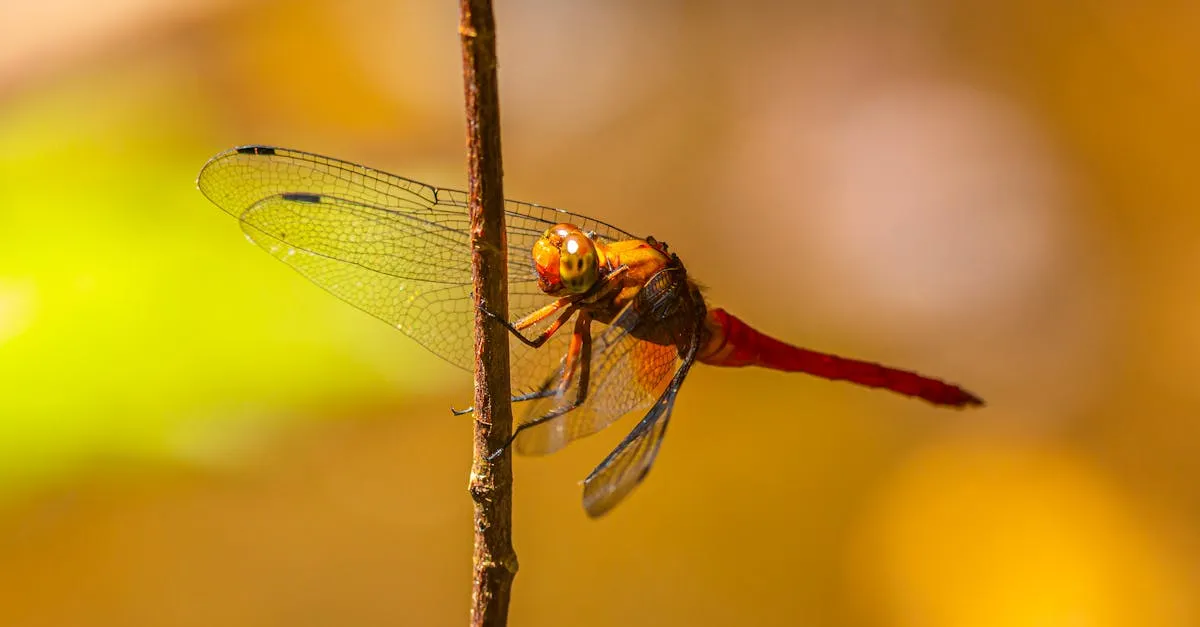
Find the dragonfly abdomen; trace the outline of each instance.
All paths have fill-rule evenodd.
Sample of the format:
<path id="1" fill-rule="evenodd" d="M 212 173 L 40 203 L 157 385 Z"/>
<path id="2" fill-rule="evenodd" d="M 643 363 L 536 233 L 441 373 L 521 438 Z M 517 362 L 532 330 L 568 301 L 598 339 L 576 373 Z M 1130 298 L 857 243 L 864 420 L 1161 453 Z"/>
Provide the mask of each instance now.
<path id="1" fill-rule="evenodd" d="M 843 380 L 871 387 L 886 389 L 905 395 L 919 398 L 938 405 L 960 407 L 984 404 L 981 399 L 958 386 L 909 371 L 894 368 L 875 363 L 846 358 L 792 346 L 758 331 L 723 309 L 713 309 L 708 312 L 706 323 L 708 339 L 699 356 L 699 361 L 711 365 L 727 367 L 757 366 L 788 372 L 802 372 L 832 380 Z"/>

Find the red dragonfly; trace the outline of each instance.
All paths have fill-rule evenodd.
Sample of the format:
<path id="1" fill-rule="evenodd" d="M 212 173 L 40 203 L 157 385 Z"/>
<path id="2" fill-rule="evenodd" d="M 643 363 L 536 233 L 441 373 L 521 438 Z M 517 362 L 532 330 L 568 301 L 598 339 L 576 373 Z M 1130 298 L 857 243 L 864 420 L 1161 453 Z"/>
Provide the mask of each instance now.
<path id="1" fill-rule="evenodd" d="M 795 347 L 761 333 L 722 309 L 710 309 L 677 255 L 652 237 L 640 238 L 596 219 L 534 204 L 506 200 L 510 308 L 519 318 L 504 322 L 518 341 L 512 344 L 513 401 L 525 407 L 509 443 L 522 454 L 549 454 L 582 437 L 594 434 L 630 412 L 646 412 L 629 434 L 584 480 L 583 505 L 591 516 L 601 516 L 622 500 L 644 478 L 658 453 L 680 386 L 694 363 L 733 367 L 752 365 L 882 388 L 953 408 L 983 404 L 980 398 L 955 385 L 904 370 Z M 473 315 L 467 194 L 439 188 L 328 157 L 280 148 L 248 145 L 219 154 L 206 163 L 198 178 L 199 189 L 217 206 L 237 218 L 251 241 L 334 295 L 399 329 L 435 354 L 464 369 L 472 369 Z"/>

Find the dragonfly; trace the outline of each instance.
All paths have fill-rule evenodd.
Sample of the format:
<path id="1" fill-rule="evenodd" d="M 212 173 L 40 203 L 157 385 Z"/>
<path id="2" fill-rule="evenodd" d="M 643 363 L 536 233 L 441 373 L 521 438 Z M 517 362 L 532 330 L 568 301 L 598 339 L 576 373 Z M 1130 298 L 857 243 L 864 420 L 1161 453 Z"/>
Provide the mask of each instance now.
<path id="1" fill-rule="evenodd" d="M 756 366 L 880 388 L 956 409 L 983 405 L 983 400 L 959 386 L 906 370 L 797 347 L 764 334 L 722 308 L 711 308 L 677 254 L 654 237 L 639 237 L 600 220 L 543 205 L 505 200 L 510 310 L 516 318 L 502 321 L 511 333 L 512 402 L 521 408 L 507 447 L 526 455 L 547 455 L 609 426 L 627 414 L 642 414 L 635 426 L 583 481 L 583 506 L 591 517 L 601 517 L 624 499 L 645 478 L 659 452 L 680 388 L 694 363 L 728 367 Z M 257 145 L 234 148 L 214 156 L 202 168 L 196 185 L 209 200 L 237 219 L 246 238 L 338 298 L 395 327 L 439 357 L 468 371 L 473 367 L 473 305 L 467 193 L 414 181 L 345 161 L 291 149 Z"/>

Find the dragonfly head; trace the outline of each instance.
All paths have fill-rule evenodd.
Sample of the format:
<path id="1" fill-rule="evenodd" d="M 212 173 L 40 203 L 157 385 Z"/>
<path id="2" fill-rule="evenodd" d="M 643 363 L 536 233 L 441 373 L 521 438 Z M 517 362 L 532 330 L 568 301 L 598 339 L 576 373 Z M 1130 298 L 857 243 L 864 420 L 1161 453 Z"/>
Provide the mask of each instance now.
<path id="1" fill-rule="evenodd" d="M 599 278 L 599 256 L 596 245 L 588 235 L 575 226 L 563 223 L 549 228 L 534 245 L 532 251 L 535 267 L 539 277 L 538 284 L 540 289 L 548 295 L 573 294 L 583 294 L 590 290 Z"/>

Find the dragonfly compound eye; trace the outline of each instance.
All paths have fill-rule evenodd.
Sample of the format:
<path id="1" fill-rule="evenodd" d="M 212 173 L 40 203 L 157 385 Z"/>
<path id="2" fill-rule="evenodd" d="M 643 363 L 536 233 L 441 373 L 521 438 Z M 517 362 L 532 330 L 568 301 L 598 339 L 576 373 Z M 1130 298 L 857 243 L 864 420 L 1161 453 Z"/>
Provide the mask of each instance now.
<path id="1" fill-rule="evenodd" d="M 534 245 L 532 251 L 534 264 L 538 277 L 539 288 L 548 295 L 556 295 L 561 293 L 580 294 L 587 292 L 597 281 L 599 272 L 598 254 L 594 242 L 575 226 L 563 223 L 547 229 Z"/>
<path id="2" fill-rule="evenodd" d="M 568 292 L 578 294 L 584 293 L 591 289 L 598 277 L 598 263 L 595 245 L 583 232 L 576 231 L 563 238 L 560 248 L 559 262 L 559 274 L 563 285 Z"/>
<path id="3" fill-rule="evenodd" d="M 548 232 L 534 243 L 532 251 L 534 266 L 538 276 L 538 286 L 545 294 L 554 295 L 563 289 L 560 273 L 560 256 L 559 247 L 561 243 L 561 238 L 552 237 L 552 233 Z"/>

